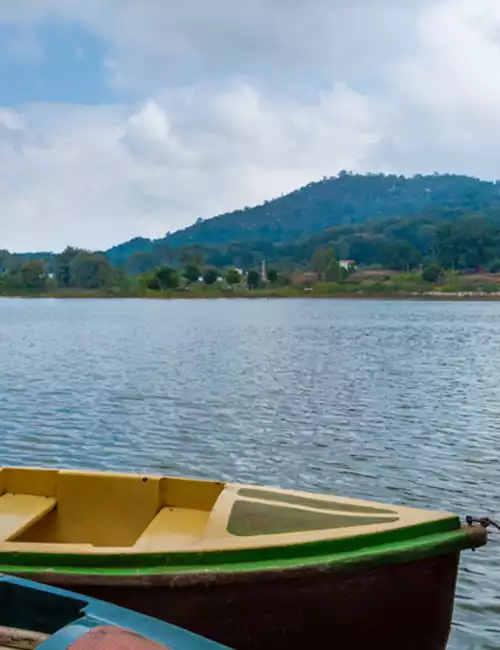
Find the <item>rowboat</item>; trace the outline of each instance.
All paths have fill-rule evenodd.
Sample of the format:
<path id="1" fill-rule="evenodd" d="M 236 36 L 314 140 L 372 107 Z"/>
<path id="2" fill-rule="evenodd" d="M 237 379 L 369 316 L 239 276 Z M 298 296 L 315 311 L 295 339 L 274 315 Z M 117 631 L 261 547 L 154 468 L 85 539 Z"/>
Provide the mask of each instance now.
<path id="1" fill-rule="evenodd" d="M 216 650 L 224 647 L 174 626 L 143 615 L 63 590 L 4 575 L 0 577 L 0 650 Z"/>
<path id="2" fill-rule="evenodd" d="M 248 485 L 162 476 L 28 468 L 4 468 L 0 470 L 0 571 L 78 591 L 170 622 L 240 650 L 272 650 L 323 646 L 325 639 L 335 639 L 339 647 L 360 648 L 382 647 L 386 650 L 434 650 L 445 648 L 450 628 L 460 551 L 484 545 L 487 535 L 482 527 L 463 526 L 456 515 L 338 497 Z"/>

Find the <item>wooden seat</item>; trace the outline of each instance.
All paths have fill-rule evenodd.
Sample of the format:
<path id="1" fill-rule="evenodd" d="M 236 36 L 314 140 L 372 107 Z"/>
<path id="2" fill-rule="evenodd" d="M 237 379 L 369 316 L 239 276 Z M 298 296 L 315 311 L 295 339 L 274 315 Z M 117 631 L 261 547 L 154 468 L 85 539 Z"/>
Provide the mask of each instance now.
<path id="1" fill-rule="evenodd" d="M 208 518 L 210 513 L 206 511 L 184 508 L 163 507 L 136 542 L 134 546 L 143 550 L 148 550 L 187 546 L 200 539 L 204 532 Z"/>
<path id="2" fill-rule="evenodd" d="M 56 505 L 56 498 L 48 497 L 8 493 L 0 496 L 0 541 L 9 541 L 13 539 L 42 518 L 54 509 Z"/>

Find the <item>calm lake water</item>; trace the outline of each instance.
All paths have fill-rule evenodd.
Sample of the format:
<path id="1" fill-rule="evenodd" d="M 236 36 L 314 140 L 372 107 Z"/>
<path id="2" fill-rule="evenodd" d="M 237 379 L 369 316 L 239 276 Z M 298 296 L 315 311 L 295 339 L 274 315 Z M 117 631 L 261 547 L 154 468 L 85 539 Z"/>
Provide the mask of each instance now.
<path id="1" fill-rule="evenodd" d="M 500 519 L 500 303 L 462 303 L 304 300 L 254 301 L 28 300 L 0 299 L 0 463 L 157 472 L 297 487 L 383 501 L 455 511 L 462 515 L 489 515 Z M 489 547 L 463 556 L 451 646 L 455 650 L 500 649 L 500 535 L 491 534 Z"/>

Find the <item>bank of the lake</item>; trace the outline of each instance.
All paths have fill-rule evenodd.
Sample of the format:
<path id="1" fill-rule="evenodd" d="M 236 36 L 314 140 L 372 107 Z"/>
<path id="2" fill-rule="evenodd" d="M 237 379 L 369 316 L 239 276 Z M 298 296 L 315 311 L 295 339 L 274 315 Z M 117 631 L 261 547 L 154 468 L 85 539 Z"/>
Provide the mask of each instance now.
<path id="1" fill-rule="evenodd" d="M 20 274 L 4 272 L 0 276 L 0 296 L 55 298 L 144 298 L 161 299 L 190 298 L 194 299 L 233 298 L 357 298 L 398 299 L 421 298 L 458 299 L 496 299 L 500 297 L 500 273 L 446 271 L 435 265 L 420 271 L 400 272 L 388 269 L 345 270 L 338 265 L 339 275 L 335 281 L 328 273 L 300 272 L 279 273 L 275 270 L 266 277 L 252 270 L 245 274 L 235 269 L 229 269 L 226 273 L 210 267 L 200 276 L 200 269 L 187 266 L 183 273 L 172 267 L 162 266 L 148 274 L 130 278 L 117 268 L 107 276 L 86 275 L 75 277 L 62 274 L 51 276 L 41 273 L 39 262 L 32 261 L 22 266 Z"/>
<path id="2" fill-rule="evenodd" d="M 94 289 L 96 290 L 55 289 L 48 291 L 15 291 L 0 293 L 0 298 L 56 299 L 131 299 L 172 300 L 185 299 L 192 300 L 249 299 L 253 300 L 260 299 L 362 299 L 395 300 L 478 300 L 494 301 L 500 300 L 500 291 L 442 291 L 437 288 L 433 290 L 404 292 L 405 291 L 375 291 L 367 289 L 346 290 L 330 289 L 324 286 L 320 288 L 314 287 L 308 288 L 290 287 L 248 290 L 249 289 L 223 289 L 211 288 L 207 290 L 181 290 L 143 291 Z"/>

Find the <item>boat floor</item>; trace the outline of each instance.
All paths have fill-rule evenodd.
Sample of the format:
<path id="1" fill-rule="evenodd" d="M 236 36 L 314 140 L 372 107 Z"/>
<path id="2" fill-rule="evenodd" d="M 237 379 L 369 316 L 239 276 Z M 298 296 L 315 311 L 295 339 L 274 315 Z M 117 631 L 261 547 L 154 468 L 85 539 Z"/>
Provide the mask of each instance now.
<path id="1" fill-rule="evenodd" d="M 424 530 L 432 526 L 434 533 L 460 529 L 460 521 L 455 515 L 340 497 L 267 487 L 155 475 L 30 468 L 0 468 L 0 553 L 5 557 L 15 557 L 19 553 L 90 556 L 95 555 L 147 555 L 162 553 L 189 553 L 196 559 L 200 552 L 256 550 L 335 540 L 366 539 L 370 534 L 385 533 L 400 539 L 402 529 Z"/>

